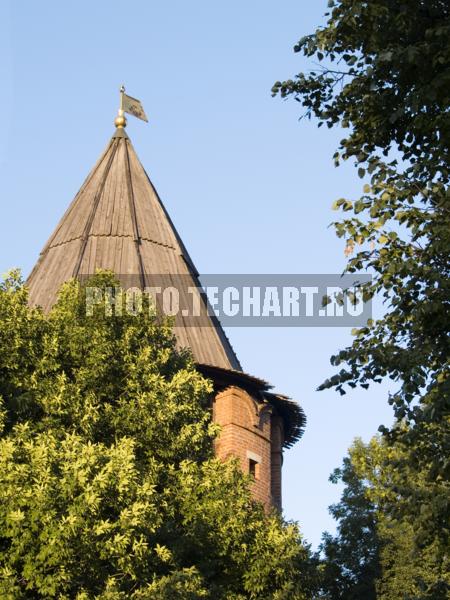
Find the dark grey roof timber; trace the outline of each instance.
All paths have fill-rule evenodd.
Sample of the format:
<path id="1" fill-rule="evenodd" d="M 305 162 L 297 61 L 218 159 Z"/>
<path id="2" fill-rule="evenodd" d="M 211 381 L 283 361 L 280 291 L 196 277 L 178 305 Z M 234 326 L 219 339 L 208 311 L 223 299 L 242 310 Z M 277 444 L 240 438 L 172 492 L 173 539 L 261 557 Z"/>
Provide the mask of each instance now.
<path id="1" fill-rule="evenodd" d="M 112 271 L 120 277 L 139 275 L 143 286 L 152 284 L 147 279 L 149 274 L 185 277 L 192 280 L 191 287 L 199 287 L 198 275 L 190 257 L 146 172 L 140 162 L 124 129 L 118 128 L 104 152 L 94 167 L 43 249 L 37 262 L 28 279 L 30 304 L 40 306 L 47 312 L 54 303 L 62 283 L 74 277 L 93 275 L 99 269 Z M 241 370 L 240 364 L 218 320 L 206 316 L 205 326 L 196 327 L 179 325 L 174 328 L 179 345 L 191 348 L 196 362 L 233 370 Z"/>

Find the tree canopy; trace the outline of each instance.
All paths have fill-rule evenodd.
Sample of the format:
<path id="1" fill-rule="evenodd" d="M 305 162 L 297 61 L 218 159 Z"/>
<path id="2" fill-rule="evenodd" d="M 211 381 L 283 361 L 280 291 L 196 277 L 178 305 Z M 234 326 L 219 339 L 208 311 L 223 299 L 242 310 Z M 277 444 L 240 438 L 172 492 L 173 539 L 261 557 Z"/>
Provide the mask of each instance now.
<path id="1" fill-rule="evenodd" d="M 196 371 L 189 351 L 177 349 L 170 323 L 161 323 L 146 309 L 138 315 L 106 315 L 103 307 L 97 306 L 91 316 L 87 315 L 82 286 L 73 280 L 63 287 L 57 304 L 48 315 L 27 306 L 27 292 L 14 273 L 0 285 L 0 388 L 1 412 L 0 457 L 0 596 L 5 599 L 52 598 L 86 600 L 206 598 L 255 599 L 307 598 L 307 553 L 295 524 L 285 524 L 277 513 L 267 515 L 262 506 L 252 500 L 248 479 L 234 460 L 223 463 L 214 458 L 211 446 L 218 431 L 210 416 L 211 384 Z M 117 284 L 110 274 L 100 274 L 85 285 L 109 286 Z"/>
<path id="2" fill-rule="evenodd" d="M 320 549 L 323 555 L 321 585 L 323 595 L 331 600 L 376 600 L 376 580 L 381 575 L 380 556 L 380 544 L 378 528 L 378 517 L 374 500 L 368 497 L 366 478 L 355 468 L 353 447 L 348 457 L 344 458 L 342 468 L 335 469 L 329 479 L 333 483 L 341 482 L 345 485 L 340 502 L 330 506 L 330 511 L 337 524 L 337 532 L 334 536 L 325 531 Z"/>
<path id="3" fill-rule="evenodd" d="M 385 307 L 384 317 L 367 321 L 366 326 L 354 330 L 354 342 L 331 358 L 338 371 L 318 388 L 334 388 L 344 395 L 348 388 L 366 387 L 387 377 L 396 383 L 388 401 L 394 407 L 395 421 L 392 427 L 381 426 L 381 432 L 399 453 L 395 465 L 396 478 L 384 510 L 394 519 L 410 523 L 413 543 L 418 555 L 428 550 L 445 557 L 449 551 L 450 493 L 449 485 L 450 417 L 450 201 L 449 178 L 450 111 L 450 4 L 440 0 L 330 0 L 326 23 L 301 39 L 294 49 L 312 62 L 311 70 L 273 85 L 273 94 L 296 99 L 302 107 L 301 117 L 317 119 L 318 126 L 343 127 L 343 137 L 333 157 L 336 166 L 347 160 L 353 161 L 363 184 L 360 197 L 336 199 L 332 208 L 342 211 L 343 217 L 334 223 L 337 235 L 345 240 L 347 259 L 346 271 L 350 273 L 365 271 L 372 274 L 372 283 L 360 285 L 364 300 L 381 297 Z"/>
<path id="4" fill-rule="evenodd" d="M 401 446 L 389 444 L 383 438 L 375 437 L 366 445 L 359 439 L 355 440 L 343 462 L 342 468 L 335 470 L 331 477 L 333 483 L 342 482 L 345 486 L 340 501 L 329 508 L 338 525 L 336 535 L 324 534 L 321 549 L 323 553 L 321 568 L 321 595 L 328 600 L 371 600 L 415 600 L 419 598 L 430 600 L 447 600 L 450 583 L 448 557 L 442 553 L 438 541 L 417 550 L 414 527 L 405 516 L 394 516 L 386 508 L 396 500 L 396 487 L 406 474 L 398 469 L 399 461 L 403 460 L 404 451 Z M 426 484 L 426 479 L 413 472 L 410 477 L 417 489 Z"/>

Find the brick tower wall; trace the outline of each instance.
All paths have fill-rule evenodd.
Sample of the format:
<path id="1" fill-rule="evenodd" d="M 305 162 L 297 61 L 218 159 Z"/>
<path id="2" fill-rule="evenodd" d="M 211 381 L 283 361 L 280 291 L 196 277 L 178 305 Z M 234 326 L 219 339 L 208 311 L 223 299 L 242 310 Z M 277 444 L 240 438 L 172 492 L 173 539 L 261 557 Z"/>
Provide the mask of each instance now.
<path id="1" fill-rule="evenodd" d="M 252 475 L 254 479 L 252 489 L 255 499 L 263 503 L 267 509 L 273 506 L 281 508 L 281 463 L 282 431 L 279 418 L 272 416 L 272 408 L 269 404 L 256 401 L 250 394 L 236 386 L 230 386 L 216 395 L 213 404 L 213 415 L 214 421 L 221 425 L 221 433 L 215 444 L 215 451 L 217 456 L 224 460 L 232 456 L 239 459 L 244 472 Z M 272 441 L 272 421 L 274 425 L 275 437 Z"/>
<path id="2" fill-rule="evenodd" d="M 281 511 L 282 505 L 282 471 L 283 457 L 282 450 L 284 438 L 284 432 L 283 421 L 281 417 L 277 415 L 272 415 L 271 420 L 271 492 L 273 505 Z"/>

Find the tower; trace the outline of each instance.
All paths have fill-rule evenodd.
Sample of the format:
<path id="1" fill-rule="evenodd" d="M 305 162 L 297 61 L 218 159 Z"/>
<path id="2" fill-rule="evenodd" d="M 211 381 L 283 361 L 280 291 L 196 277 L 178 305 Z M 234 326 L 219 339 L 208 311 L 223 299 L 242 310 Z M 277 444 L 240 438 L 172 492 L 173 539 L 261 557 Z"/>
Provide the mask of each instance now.
<path id="1" fill-rule="evenodd" d="M 174 277 L 184 277 L 192 288 L 200 288 L 198 273 L 155 189 L 138 158 L 125 129 L 126 121 L 122 109 L 115 122 L 116 130 L 105 150 L 95 165 L 44 247 L 27 281 L 30 303 L 48 311 L 54 303 L 61 285 L 71 278 L 93 275 L 98 269 L 112 270 L 119 278 L 134 277 L 141 288 L 152 287 L 152 276 L 164 277 L 169 284 Z M 179 345 L 191 349 L 199 371 L 212 380 L 214 385 L 212 408 L 214 420 L 221 425 L 221 433 L 214 446 L 217 456 L 224 459 L 232 455 L 240 460 L 243 470 L 252 474 L 254 497 L 266 505 L 281 508 L 281 470 L 283 449 L 291 446 L 302 434 L 305 418 L 300 406 L 283 395 L 274 393 L 266 382 L 243 371 L 234 351 L 219 322 L 214 316 L 205 315 L 205 321 L 198 327 L 189 325 L 183 318 L 176 324 L 175 333 Z"/>

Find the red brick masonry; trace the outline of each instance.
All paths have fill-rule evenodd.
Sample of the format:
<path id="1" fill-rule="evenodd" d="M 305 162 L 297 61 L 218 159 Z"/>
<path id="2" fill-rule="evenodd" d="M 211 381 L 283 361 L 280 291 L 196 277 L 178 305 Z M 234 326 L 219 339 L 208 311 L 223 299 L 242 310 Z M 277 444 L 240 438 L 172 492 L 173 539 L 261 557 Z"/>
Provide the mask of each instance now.
<path id="1" fill-rule="evenodd" d="M 283 433 L 283 423 L 281 418 L 274 413 L 274 409 L 269 403 L 258 401 L 245 391 L 237 386 L 230 386 L 216 394 L 213 404 L 213 415 L 214 421 L 221 425 L 222 431 L 215 445 L 216 456 L 224 460 L 231 456 L 239 458 L 244 473 L 251 473 L 254 477 L 253 489 L 254 497 L 264 504 L 266 508 L 275 507 L 281 509 L 281 476 Z"/>

